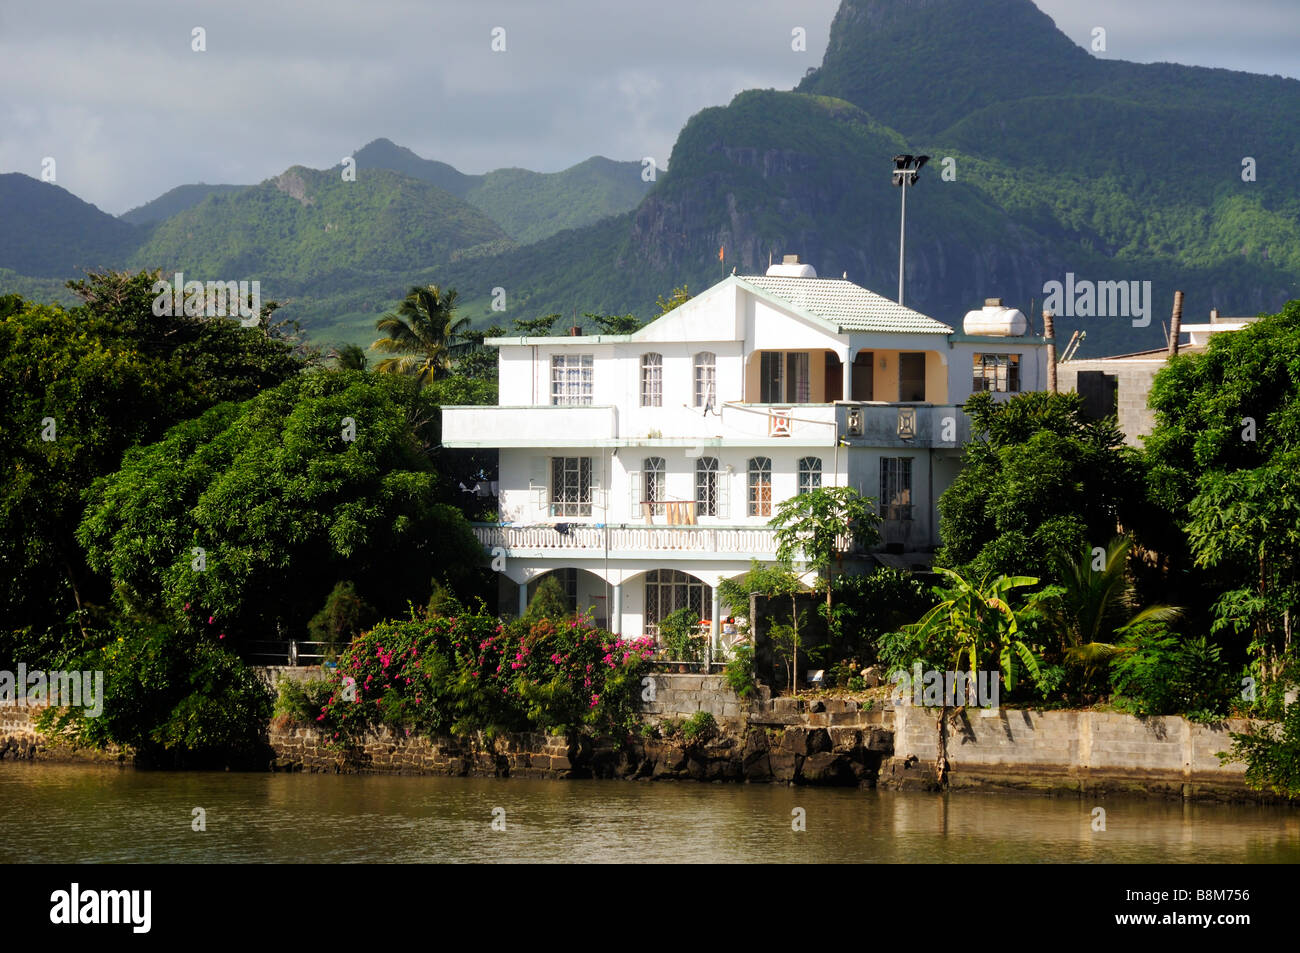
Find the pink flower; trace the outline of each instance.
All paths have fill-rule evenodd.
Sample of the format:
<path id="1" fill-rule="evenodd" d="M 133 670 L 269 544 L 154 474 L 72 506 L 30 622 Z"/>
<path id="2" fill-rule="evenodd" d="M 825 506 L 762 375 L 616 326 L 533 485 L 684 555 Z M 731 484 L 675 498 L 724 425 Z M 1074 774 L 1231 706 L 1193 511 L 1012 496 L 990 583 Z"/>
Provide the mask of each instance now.
<path id="1" fill-rule="evenodd" d="M 219 639 L 223 639 L 225 638 L 225 634 L 223 633 L 219 635 Z"/>
<path id="2" fill-rule="evenodd" d="M 191 604 L 187 602 L 187 603 L 184 604 L 184 608 L 187 612 L 190 608 Z"/>
<path id="3" fill-rule="evenodd" d="M 214 620 L 215 616 L 210 616 L 207 623 L 211 624 Z"/>

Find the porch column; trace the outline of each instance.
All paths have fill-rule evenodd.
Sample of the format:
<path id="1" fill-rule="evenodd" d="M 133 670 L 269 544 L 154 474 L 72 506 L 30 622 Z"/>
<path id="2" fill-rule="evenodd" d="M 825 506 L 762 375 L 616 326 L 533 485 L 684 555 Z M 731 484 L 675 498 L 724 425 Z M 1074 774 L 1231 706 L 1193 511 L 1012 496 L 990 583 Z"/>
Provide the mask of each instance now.
<path id="1" fill-rule="evenodd" d="M 528 584 L 526 581 L 519 584 L 519 617 L 521 618 L 526 614 L 528 606 Z"/>
<path id="2" fill-rule="evenodd" d="M 715 653 L 720 649 L 720 641 L 719 637 L 720 629 L 720 622 L 719 617 L 721 609 L 720 602 L 719 588 L 716 585 L 711 588 L 711 640 Z"/>
<path id="3" fill-rule="evenodd" d="M 616 635 L 622 636 L 621 620 L 622 610 L 622 582 L 614 585 L 612 589 L 612 603 L 610 614 L 611 632 Z"/>
<path id="4" fill-rule="evenodd" d="M 853 399 L 852 390 L 852 371 L 853 365 L 854 353 L 851 349 L 846 351 L 842 369 L 843 384 L 842 385 L 842 399 L 848 401 Z"/>

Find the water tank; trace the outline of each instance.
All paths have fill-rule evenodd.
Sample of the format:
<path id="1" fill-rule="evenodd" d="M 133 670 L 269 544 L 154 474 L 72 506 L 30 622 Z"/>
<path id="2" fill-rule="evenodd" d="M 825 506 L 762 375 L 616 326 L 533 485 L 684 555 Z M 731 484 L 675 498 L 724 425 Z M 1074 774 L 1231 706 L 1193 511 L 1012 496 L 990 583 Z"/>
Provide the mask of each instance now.
<path id="1" fill-rule="evenodd" d="M 817 274 L 815 269 L 812 265 L 800 262 L 798 255 L 785 255 L 782 263 L 770 265 L 766 273 L 767 276 L 803 278 L 816 278 Z"/>
<path id="2" fill-rule="evenodd" d="M 1003 306 L 1001 299 L 987 299 L 983 308 L 967 312 L 963 322 L 964 334 L 978 336 L 998 336 L 1005 337 L 1026 335 L 1028 328 L 1028 321 L 1022 312 L 1016 309 Z"/>

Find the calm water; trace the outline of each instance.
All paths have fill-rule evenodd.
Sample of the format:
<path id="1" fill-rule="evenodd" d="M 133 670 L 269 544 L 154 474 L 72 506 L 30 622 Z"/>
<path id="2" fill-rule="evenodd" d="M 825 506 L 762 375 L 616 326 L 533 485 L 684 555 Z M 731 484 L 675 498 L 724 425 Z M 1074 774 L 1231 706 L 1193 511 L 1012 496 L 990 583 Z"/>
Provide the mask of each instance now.
<path id="1" fill-rule="evenodd" d="M 1300 863 L 1300 809 L 1199 805 L 1137 800 L 1079 800 L 964 793 L 949 795 L 747 785 L 472 779 L 289 774 L 167 773 L 9 762 L 0 765 L 0 862 L 425 862 L 561 862 L 1157 862 Z M 1106 832 L 1092 832 L 1090 811 L 1100 804 L 1106 811 Z M 190 830 L 194 807 L 206 808 L 207 832 Z M 793 808 L 806 811 L 806 832 L 791 831 Z M 506 830 L 492 831 L 493 808 L 504 808 Z"/>

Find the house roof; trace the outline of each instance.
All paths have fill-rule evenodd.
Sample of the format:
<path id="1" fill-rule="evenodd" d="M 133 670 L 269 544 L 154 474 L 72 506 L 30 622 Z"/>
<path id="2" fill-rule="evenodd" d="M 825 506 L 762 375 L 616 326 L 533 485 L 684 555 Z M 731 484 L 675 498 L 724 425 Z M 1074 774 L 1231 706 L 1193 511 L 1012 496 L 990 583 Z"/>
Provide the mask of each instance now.
<path id="1" fill-rule="evenodd" d="M 885 332 L 953 334 L 952 328 L 930 317 L 846 280 L 834 279 L 767 276 L 737 276 L 737 280 L 770 297 L 775 298 L 799 311 L 833 325 L 838 333 L 856 332 Z"/>

